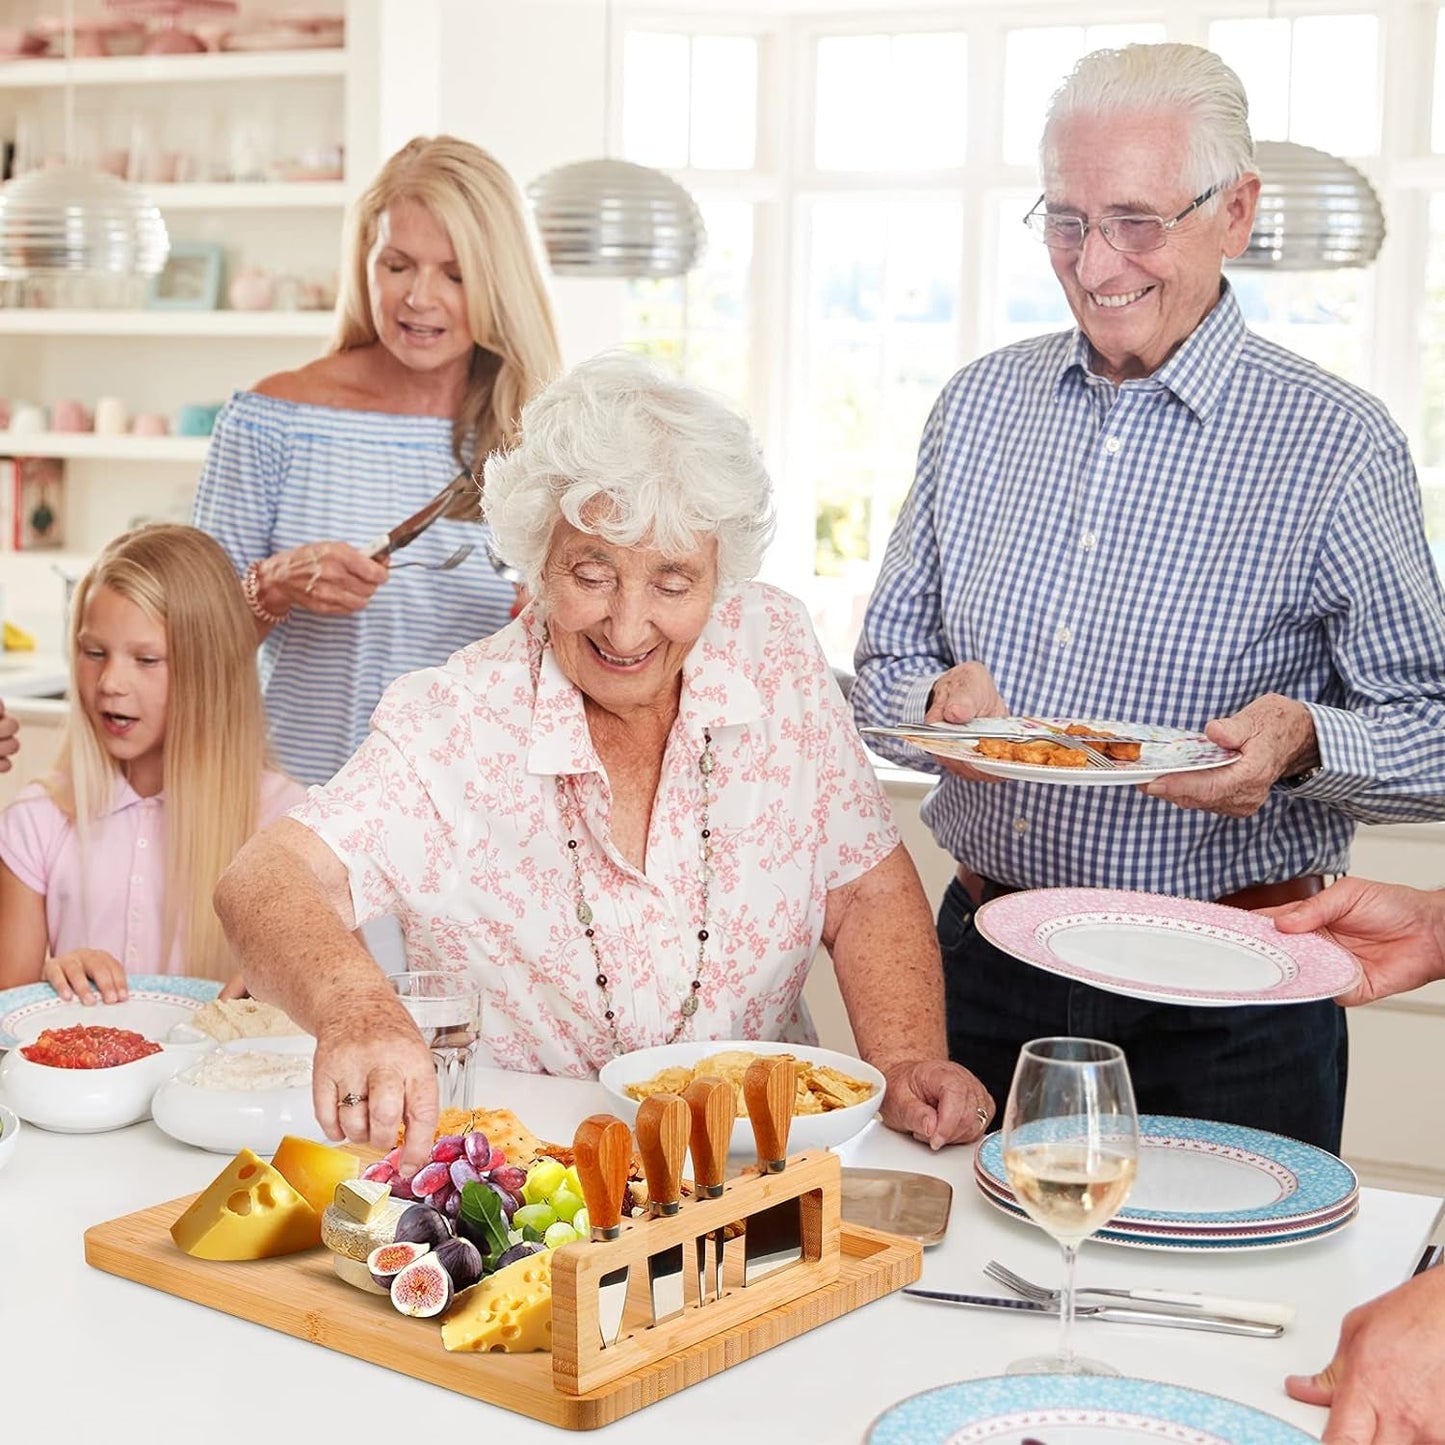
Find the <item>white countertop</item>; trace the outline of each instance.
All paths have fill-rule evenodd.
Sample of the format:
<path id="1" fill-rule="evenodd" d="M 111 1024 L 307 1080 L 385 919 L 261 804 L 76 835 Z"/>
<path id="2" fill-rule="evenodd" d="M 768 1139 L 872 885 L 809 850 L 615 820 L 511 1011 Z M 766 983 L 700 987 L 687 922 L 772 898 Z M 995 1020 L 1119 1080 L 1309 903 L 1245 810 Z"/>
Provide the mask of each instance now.
<path id="1" fill-rule="evenodd" d="M 201 1189 L 224 1166 L 224 1158 L 177 1144 L 148 1122 L 108 1134 L 65 1137 L 25 1126 L 14 1157 L 0 1174 L 0 1239 L 8 1244 L 0 1287 L 0 1415 L 16 1438 L 99 1439 L 142 1432 L 149 1445 L 253 1445 L 259 1428 L 280 1427 L 288 1439 L 318 1440 L 370 1420 L 389 1438 L 485 1439 L 495 1429 L 505 1441 L 559 1439 L 562 1433 L 539 1423 L 92 1269 L 84 1263 L 82 1233 L 90 1225 Z M 1279 1340 L 1261 1340 L 1155 1327 L 1080 1322 L 1076 1345 L 1131 1374 L 1225 1394 L 1319 1433 L 1325 1412 L 1288 1400 L 1281 1385 L 1285 1373 L 1318 1369 L 1329 1359 L 1344 1311 L 1408 1276 L 1439 1218 L 1441 1200 L 1366 1188 L 1357 1222 L 1332 1239 L 1290 1248 L 1199 1256 L 1085 1244 L 1079 1266 L 1080 1283 L 1197 1289 L 1293 1302 L 1298 1320 Z M 858 1442 L 877 1413 L 912 1393 L 958 1379 L 1000 1373 L 1011 1359 L 1054 1348 L 1057 1320 L 932 1305 L 894 1294 L 724 1372 L 597 1433 L 616 1440 L 672 1438 L 689 1442 Z M 948 1238 L 924 1254 L 924 1285 L 997 1294 L 980 1269 L 992 1256 L 1039 1280 L 1055 1280 L 1060 1269 L 1056 1246 L 1033 1226 L 1007 1219 L 981 1201 L 971 1180 L 971 1148 L 937 1154 L 876 1124 L 844 1150 L 844 1162 L 934 1172 L 950 1179 L 956 1190 Z M 580 1118 L 608 1104 L 599 1084 L 484 1071 L 481 1094 L 488 1105 L 510 1107 L 543 1138 L 569 1139 Z"/>

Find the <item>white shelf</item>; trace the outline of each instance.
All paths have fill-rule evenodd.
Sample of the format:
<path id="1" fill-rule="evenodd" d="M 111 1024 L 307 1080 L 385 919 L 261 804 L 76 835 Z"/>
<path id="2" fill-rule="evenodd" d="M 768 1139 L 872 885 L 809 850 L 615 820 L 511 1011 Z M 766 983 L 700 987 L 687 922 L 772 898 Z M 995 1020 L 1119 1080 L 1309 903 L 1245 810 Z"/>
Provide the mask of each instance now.
<path id="1" fill-rule="evenodd" d="M 347 51 L 342 47 L 295 51 L 234 52 L 76 59 L 68 70 L 64 59 L 33 59 L 0 63 L 0 88 L 59 88 L 70 80 L 77 86 L 94 86 L 189 82 L 204 82 L 343 75 L 347 68 Z"/>
<path id="2" fill-rule="evenodd" d="M 141 187 L 164 211 L 317 208 L 344 208 L 351 198 L 348 186 L 342 181 L 316 182 L 299 181 L 266 183 L 148 184 Z"/>
<path id="3" fill-rule="evenodd" d="M 310 339 L 330 337 L 334 328 L 334 315 L 329 311 L 88 310 L 0 308 L 0 336 L 140 336 L 226 339 L 253 338 Z"/>
<path id="4" fill-rule="evenodd" d="M 126 461 L 198 463 L 204 461 L 210 437 L 168 436 L 99 435 L 92 433 L 13 433 L 0 429 L 0 456 L 41 457 Z"/>

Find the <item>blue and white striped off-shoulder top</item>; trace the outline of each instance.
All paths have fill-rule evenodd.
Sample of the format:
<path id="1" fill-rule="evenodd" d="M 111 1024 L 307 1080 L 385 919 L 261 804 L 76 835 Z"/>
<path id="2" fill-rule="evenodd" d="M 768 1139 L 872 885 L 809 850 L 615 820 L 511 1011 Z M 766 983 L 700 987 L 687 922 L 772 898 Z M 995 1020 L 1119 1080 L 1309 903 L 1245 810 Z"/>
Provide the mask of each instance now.
<path id="1" fill-rule="evenodd" d="M 219 416 L 199 483 L 192 520 L 222 543 L 240 573 L 253 561 L 293 547 L 330 539 L 361 545 L 417 511 L 457 470 L 448 418 L 360 411 L 287 401 L 241 390 L 233 395 Z M 282 766 L 305 783 L 325 783 L 364 739 L 371 713 L 386 687 L 401 674 L 443 663 L 453 652 L 508 623 L 514 588 L 495 574 L 487 559 L 483 529 L 476 523 L 442 520 L 405 550 L 406 560 L 440 561 L 466 541 L 477 548 L 457 569 L 441 574 L 414 567 L 395 571 L 363 611 L 338 618 L 296 610 L 270 633 L 260 651 L 261 676 L 273 737 Z"/>

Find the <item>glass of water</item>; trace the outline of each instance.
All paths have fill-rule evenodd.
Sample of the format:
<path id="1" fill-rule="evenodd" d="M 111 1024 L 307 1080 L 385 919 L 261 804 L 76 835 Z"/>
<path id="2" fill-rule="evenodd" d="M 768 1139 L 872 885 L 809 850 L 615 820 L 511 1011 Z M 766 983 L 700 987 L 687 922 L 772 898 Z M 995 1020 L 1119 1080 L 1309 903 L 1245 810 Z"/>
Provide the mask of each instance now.
<path id="1" fill-rule="evenodd" d="M 430 1050 L 435 1061 L 440 1109 L 473 1109 L 481 1019 L 481 991 L 479 983 L 467 972 L 415 971 L 387 977 Z"/>

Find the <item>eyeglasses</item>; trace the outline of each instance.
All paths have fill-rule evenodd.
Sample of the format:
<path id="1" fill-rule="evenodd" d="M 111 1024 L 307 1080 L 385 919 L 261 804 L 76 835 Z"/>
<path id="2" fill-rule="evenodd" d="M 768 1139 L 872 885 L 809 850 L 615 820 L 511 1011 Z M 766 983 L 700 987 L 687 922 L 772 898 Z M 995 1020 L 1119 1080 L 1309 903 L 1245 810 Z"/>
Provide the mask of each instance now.
<path id="1" fill-rule="evenodd" d="M 1090 223 L 1074 215 L 1050 213 L 1040 210 L 1046 200 L 1042 194 L 1023 221 L 1051 250 L 1080 250 L 1090 229 L 1097 229 L 1111 247 L 1117 251 L 1127 253 L 1149 252 L 1163 247 L 1170 232 L 1185 218 L 1223 189 L 1229 183 L 1221 181 L 1196 197 L 1169 220 L 1157 215 L 1109 215 Z"/>

